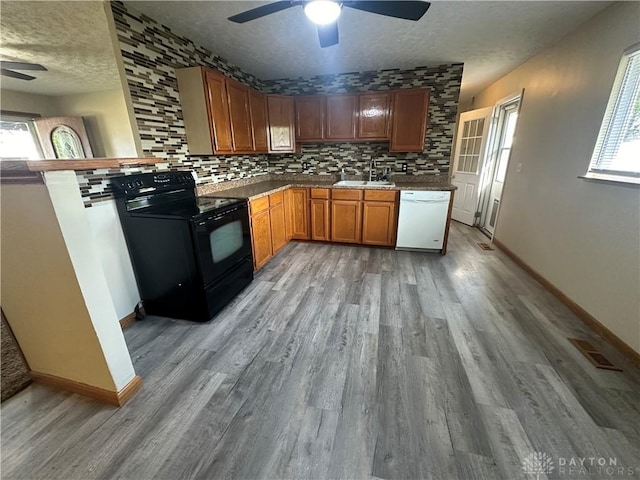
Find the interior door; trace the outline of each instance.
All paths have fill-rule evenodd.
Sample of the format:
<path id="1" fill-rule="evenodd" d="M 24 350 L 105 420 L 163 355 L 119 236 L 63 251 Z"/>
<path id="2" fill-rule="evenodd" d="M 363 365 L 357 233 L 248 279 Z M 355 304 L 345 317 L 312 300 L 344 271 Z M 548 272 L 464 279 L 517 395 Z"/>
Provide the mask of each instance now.
<path id="1" fill-rule="evenodd" d="M 519 99 L 511 103 L 501 107 L 499 126 L 499 143 L 495 152 L 495 165 L 487 202 L 483 217 L 482 227 L 493 236 L 498 213 L 505 179 L 515 132 L 518 115 Z"/>
<path id="2" fill-rule="evenodd" d="M 453 219 L 470 226 L 476 223 L 476 213 L 478 209 L 480 192 L 479 191 L 480 178 L 485 155 L 488 133 L 490 129 L 493 106 L 461 114 L 458 129 L 454 162 L 454 169 L 452 177 L 452 184 L 458 187 L 454 199 L 452 214 Z"/>

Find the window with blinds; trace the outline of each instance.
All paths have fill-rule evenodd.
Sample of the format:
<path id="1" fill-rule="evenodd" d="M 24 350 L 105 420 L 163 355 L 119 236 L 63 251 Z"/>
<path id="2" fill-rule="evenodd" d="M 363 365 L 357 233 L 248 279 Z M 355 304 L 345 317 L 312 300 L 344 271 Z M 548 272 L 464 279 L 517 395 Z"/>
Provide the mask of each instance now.
<path id="1" fill-rule="evenodd" d="M 626 51 L 621 61 L 608 103 L 589 169 L 589 174 L 603 174 L 624 177 L 640 177 L 640 44 L 636 44 Z"/>

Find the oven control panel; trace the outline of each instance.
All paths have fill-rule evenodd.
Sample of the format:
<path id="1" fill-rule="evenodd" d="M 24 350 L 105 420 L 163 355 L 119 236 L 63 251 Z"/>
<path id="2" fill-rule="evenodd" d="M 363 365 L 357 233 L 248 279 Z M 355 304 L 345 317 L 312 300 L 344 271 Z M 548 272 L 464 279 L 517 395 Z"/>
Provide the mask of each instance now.
<path id="1" fill-rule="evenodd" d="M 188 171 L 170 171 L 166 172 L 159 172 L 128 175 L 120 177 L 115 177 L 110 180 L 116 197 L 130 196 L 134 195 L 166 191 L 195 188 L 195 181 L 193 173 Z"/>

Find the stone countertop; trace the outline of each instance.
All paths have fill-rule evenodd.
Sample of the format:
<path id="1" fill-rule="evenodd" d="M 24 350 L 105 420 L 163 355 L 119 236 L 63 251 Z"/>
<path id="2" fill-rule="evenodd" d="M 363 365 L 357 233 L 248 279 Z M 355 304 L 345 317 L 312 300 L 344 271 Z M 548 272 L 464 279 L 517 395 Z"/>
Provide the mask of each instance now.
<path id="1" fill-rule="evenodd" d="M 292 187 L 315 188 L 356 189 L 399 190 L 430 191 L 452 191 L 458 188 L 449 183 L 442 182 L 396 181 L 394 186 L 387 186 L 367 187 L 366 185 L 356 186 L 334 186 L 335 180 L 328 180 L 312 179 L 306 180 L 300 179 L 276 180 L 271 179 L 240 186 L 230 186 L 230 188 L 223 188 L 218 184 L 212 189 L 206 185 L 198 188 L 198 195 L 203 196 L 241 198 L 245 198 L 252 200 Z"/>

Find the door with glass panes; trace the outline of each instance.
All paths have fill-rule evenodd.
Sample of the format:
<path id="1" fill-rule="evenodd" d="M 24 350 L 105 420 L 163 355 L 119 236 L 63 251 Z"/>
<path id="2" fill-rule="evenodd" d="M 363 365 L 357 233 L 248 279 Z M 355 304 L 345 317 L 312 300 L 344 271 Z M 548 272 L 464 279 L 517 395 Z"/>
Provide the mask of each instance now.
<path id="1" fill-rule="evenodd" d="M 452 214 L 453 219 L 468 225 L 472 225 L 476 223 L 480 192 L 479 191 L 480 178 L 484 161 L 488 132 L 490 128 L 493 106 L 461 114 L 457 135 L 452 182 L 457 188 L 455 193 Z"/>

